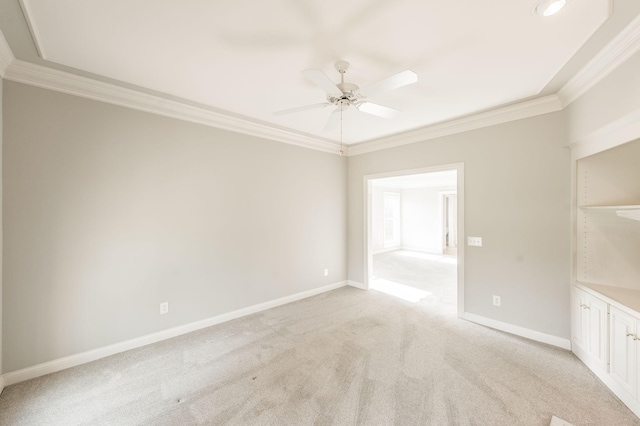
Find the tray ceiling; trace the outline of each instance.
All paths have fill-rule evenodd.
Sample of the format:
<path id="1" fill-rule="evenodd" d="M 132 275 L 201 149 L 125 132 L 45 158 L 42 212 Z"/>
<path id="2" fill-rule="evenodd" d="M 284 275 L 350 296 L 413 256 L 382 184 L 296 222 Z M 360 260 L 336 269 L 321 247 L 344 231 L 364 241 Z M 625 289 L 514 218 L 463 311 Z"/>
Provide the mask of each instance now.
<path id="1" fill-rule="evenodd" d="M 341 130 L 323 131 L 332 107 L 306 111 L 286 116 L 274 116 L 272 112 L 325 101 L 325 94 L 301 75 L 302 69 L 321 69 L 337 83 L 340 77 L 332 65 L 341 58 L 352 63 L 345 79 L 362 87 L 408 68 L 418 73 L 418 83 L 374 97 L 370 100 L 403 111 L 397 119 L 388 120 L 351 110 L 345 112 L 343 138 L 347 145 L 396 134 L 537 96 L 610 15 L 609 0 L 573 0 L 557 15 L 546 19 L 534 14 L 535 1 L 494 0 L 487 3 L 474 0 L 451 0 L 446 2 L 363 0 L 354 1 L 250 0 L 218 1 L 186 0 L 178 2 L 131 1 L 21 0 L 22 6 L 41 56 L 48 61 L 176 97 L 319 138 L 339 141 Z"/>

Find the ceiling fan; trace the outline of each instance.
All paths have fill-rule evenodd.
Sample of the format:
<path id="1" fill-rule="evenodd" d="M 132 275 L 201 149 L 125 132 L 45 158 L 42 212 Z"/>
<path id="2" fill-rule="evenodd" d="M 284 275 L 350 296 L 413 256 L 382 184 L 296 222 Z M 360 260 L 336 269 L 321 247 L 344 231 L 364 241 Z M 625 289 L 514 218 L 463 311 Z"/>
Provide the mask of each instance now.
<path id="1" fill-rule="evenodd" d="M 396 109 L 370 102 L 366 98 L 377 94 L 395 89 L 417 82 L 417 74 L 409 69 L 393 75 L 361 89 L 356 84 L 344 82 L 345 74 L 350 64 L 345 61 L 337 61 L 334 66 L 341 76 L 341 82 L 336 85 L 323 71 L 315 69 L 309 69 L 302 71 L 303 75 L 313 83 L 326 92 L 327 96 L 327 102 L 309 105 L 275 112 L 274 115 L 278 116 L 318 108 L 322 108 L 333 105 L 337 107 L 330 116 L 325 126 L 325 131 L 334 129 L 337 125 L 340 118 L 341 112 L 352 106 L 357 110 L 377 116 L 389 119 L 395 118 L 400 111 Z"/>

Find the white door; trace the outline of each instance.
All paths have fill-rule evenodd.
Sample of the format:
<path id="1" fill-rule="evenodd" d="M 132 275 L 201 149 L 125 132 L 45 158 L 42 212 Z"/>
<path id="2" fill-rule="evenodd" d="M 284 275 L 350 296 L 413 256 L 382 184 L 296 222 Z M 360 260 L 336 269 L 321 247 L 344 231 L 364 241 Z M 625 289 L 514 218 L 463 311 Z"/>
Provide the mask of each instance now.
<path id="1" fill-rule="evenodd" d="M 610 318 L 611 323 L 610 332 L 610 373 L 612 378 L 621 386 L 634 396 L 636 392 L 635 370 L 636 366 L 635 360 L 636 344 L 635 338 L 636 328 L 635 319 L 614 307 L 611 307 Z"/>
<path id="2" fill-rule="evenodd" d="M 607 358 L 608 354 L 607 341 L 608 328 L 607 315 L 607 304 L 604 302 L 587 294 L 586 310 L 589 316 L 588 333 L 588 352 L 603 370 L 607 371 Z"/>
<path id="3" fill-rule="evenodd" d="M 586 294 L 582 291 L 574 287 L 572 288 L 571 307 L 571 320 L 572 342 L 573 344 L 584 351 L 587 351 L 588 327 L 588 323 L 589 319 L 587 310 L 583 307 L 587 304 L 586 298 Z"/>

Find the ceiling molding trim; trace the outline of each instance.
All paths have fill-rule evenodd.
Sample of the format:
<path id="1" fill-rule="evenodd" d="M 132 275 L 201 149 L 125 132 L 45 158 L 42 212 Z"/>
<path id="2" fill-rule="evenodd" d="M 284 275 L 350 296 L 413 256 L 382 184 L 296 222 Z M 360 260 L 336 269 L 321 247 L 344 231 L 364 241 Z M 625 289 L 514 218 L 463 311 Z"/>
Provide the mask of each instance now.
<path id="1" fill-rule="evenodd" d="M 103 82 L 47 67 L 15 59 L 5 70 L 5 78 L 12 81 L 133 109 L 186 121 L 196 123 L 249 135 L 322 151 L 337 154 L 340 148 L 339 143 L 324 140 L 273 127 L 269 125 L 212 111 L 205 108 L 199 107 Z"/>
<path id="2" fill-rule="evenodd" d="M 569 105 L 585 93 L 608 75 L 633 55 L 640 50 L 640 16 L 638 16 L 620 33 L 609 43 L 582 69 L 573 77 L 558 91 L 558 95 L 562 101 L 564 107 Z"/>
<path id="3" fill-rule="evenodd" d="M 15 59 L 14 55 L 3 34 L 0 30 L 0 77 L 5 79 L 5 71 L 9 66 Z"/>
<path id="4" fill-rule="evenodd" d="M 45 53 L 42 47 L 40 32 L 39 32 L 34 19 L 32 18 L 33 14 L 32 11 L 31 6 L 28 0 L 18 0 L 21 7 L 35 46 L 38 54 L 41 58 L 46 59 Z"/>
<path id="5" fill-rule="evenodd" d="M 572 138 L 572 143 L 568 145 L 572 152 L 572 159 L 575 160 L 609 149 L 613 148 L 634 140 L 640 138 L 640 108 L 584 136 Z"/>
<path id="6" fill-rule="evenodd" d="M 485 112 L 468 116 L 450 121 L 379 139 L 349 146 L 349 155 L 353 156 L 428 140 L 495 125 L 562 110 L 562 105 L 558 96 L 554 95 L 547 96 L 495 109 Z"/>

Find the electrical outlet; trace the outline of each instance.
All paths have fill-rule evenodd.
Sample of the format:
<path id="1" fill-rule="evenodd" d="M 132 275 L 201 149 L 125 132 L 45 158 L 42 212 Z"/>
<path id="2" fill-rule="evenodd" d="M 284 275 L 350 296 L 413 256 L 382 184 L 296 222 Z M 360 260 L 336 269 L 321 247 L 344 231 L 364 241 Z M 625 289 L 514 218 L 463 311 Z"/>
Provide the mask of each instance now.
<path id="1" fill-rule="evenodd" d="M 169 306 L 168 302 L 164 302 L 160 304 L 160 315 L 165 314 L 169 312 Z"/>
<path id="2" fill-rule="evenodd" d="M 499 296 L 494 295 L 493 298 L 493 305 L 496 306 L 500 307 L 501 305 L 501 297 Z"/>
<path id="3" fill-rule="evenodd" d="M 328 269 L 324 269 L 324 276 L 328 276 L 329 272 Z"/>
<path id="4" fill-rule="evenodd" d="M 468 246 L 473 246 L 482 247 L 482 237 L 468 237 Z"/>

